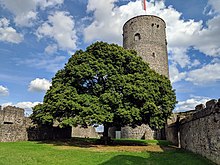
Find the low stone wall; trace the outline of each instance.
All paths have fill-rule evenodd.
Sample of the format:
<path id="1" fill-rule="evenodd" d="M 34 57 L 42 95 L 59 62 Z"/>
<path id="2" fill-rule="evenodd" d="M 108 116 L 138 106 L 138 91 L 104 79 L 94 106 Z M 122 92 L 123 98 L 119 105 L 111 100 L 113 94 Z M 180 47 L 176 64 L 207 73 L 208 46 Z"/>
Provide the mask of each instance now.
<path id="1" fill-rule="evenodd" d="M 143 124 L 140 126 L 138 126 L 134 128 L 128 126 L 124 127 L 121 128 L 121 138 L 125 138 L 138 139 L 155 139 L 155 131 L 151 129 L 148 125 Z"/>
<path id="2" fill-rule="evenodd" d="M 179 116 L 179 121 L 177 117 L 176 122 L 168 124 L 166 132 L 167 132 L 167 139 L 175 144 L 179 145 L 180 147 L 193 152 L 201 155 L 207 158 L 220 165 L 220 100 L 211 100 L 206 103 L 206 108 L 204 105 L 200 105 L 196 106 L 194 113 L 185 113 L 185 117 L 182 119 L 180 119 L 181 113 Z"/>
<path id="3" fill-rule="evenodd" d="M 71 127 L 66 128 L 52 127 L 34 127 L 30 118 L 24 116 L 24 109 L 18 108 L 12 106 L 8 106 L 2 109 L 4 110 L 0 110 L 0 142 L 13 142 L 18 141 L 37 140 L 41 140 L 58 139 L 62 139 L 71 138 Z"/>
<path id="4" fill-rule="evenodd" d="M 27 135 L 26 128 L 25 126 L 21 126 L 10 124 L 3 124 L 5 125 L 0 125 L 0 142 L 9 142 L 22 141 L 26 141 L 27 139 Z"/>
<path id="5" fill-rule="evenodd" d="M 56 127 L 31 127 L 27 129 L 27 132 L 28 140 L 32 141 L 37 140 L 49 140 L 62 139 L 66 139 L 71 138 L 71 127 L 62 128 Z"/>
<path id="6" fill-rule="evenodd" d="M 178 128 L 176 124 L 177 123 L 172 123 L 174 124 L 169 124 L 169 125 L 165 127 L 166 131 L 166 140 L 167 140 L 171 142 L 173 142 L 171 143 L 177 146 L 179 146 L 179 140 L 178 136 L 179 138 L 178 132 Z"/>
<path id="7" fill-rule="evenodd" d="M 22 141 L 26 141 L 27 139 L 27 132 L 26 130 L 29 123 L 29 122 L 28 118 L 24 117 L 24 109 L 9 106 L 6 107 L 2 109 L 4 110 L 0 110 L 0 142 L 7 142 Z"/>
<path id="8" fill-rule="evenodd" d="M 85 128 L 78 126 L 76 127 L 72 127 L 72 137 L 81 137 L 85 138 L 83 137 L 90 138 L 98 138 L 99 136 L 94 127 L 90 126 L 86 128 Z"/>
<path id="9" fill-rule="evenodd" d="M 138 139 L 152 140 L 153 139 L 164 139 L 164 135 L 163 135 L 164 130 L 154 130 L 149 127 L 149 125 L 143 124 L 134 128 L 133 128 L 129 126 L 122 127 L 120 128 L 121 134 L 121 138 Z M 116 137 L 115 132 L 117 129 L 115 127 L 111 127 L 110 129 L 109 127 L 109 137 L 114 138 Z"/>

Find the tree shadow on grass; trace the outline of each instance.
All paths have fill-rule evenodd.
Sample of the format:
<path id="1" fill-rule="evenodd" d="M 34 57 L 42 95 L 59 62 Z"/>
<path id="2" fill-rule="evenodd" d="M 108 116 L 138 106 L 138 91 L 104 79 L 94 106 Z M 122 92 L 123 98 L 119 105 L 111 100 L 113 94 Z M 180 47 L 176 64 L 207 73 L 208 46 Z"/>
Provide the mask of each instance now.
<path id="1" fill-rule="evenodd" d="M 68 146 L 84 148 L 93 148 L 97 147 L 97 145 L 106 147 L 109 146 L 130 146 L 143 146 L 141 147 L 148 146 L 152 146 L 152 144 L 150 142 L 149 144 L 143 141 L 133 140 L 130 139 L 126 140 L 112 140 L 112 142 L 107 145 L 103 145 L 102 141 L 100 139 L 92 138 L 84 138 L 75 137 L 68 139 L 64 139 L 50 140 L 38 141 L 39 144 L 49 144 L 55 146 Z M 162 150 L 167 151 L 165 150 L 169 150 L 174 147 L 169 145 L 170 143 L 166 141 L 157 141 L 159 142 L 154 142 L 153 146 L 160 146 Z"/>
<path id="2" fill-rule="evenodd" d="M 38 141 L 39 144 L 52 144 L 54 146 L 70 146 L 84 148 L 90 148 L 95 146 L 96 144 L 97 146 L 97 139 L 87 138 L 73 138 L 69 139 L 64 139 L 54 140 L 50 140 Z"/>
<path id="3" fill-rule="evenodd" d="M 147 161 L 147 158 L 140 157 L 140 156 L 124 155 L 118 155 L 105 162 L 98 164 L 99 165 L 146 165 Z"/>
<path id="4" fill-rule="evenodd" d="M 127 155 L 118 155 L 113 157 L 107 161 L 104 162 L 97 165 L 177 165 L 175 164 L 182 165 L 214 165 L 214 163 L 213 163 L 207 159 L 204 158 L 198 155 L 181 150 L 177 150 L 179 151 L 168 153 L 170 152 L 146 152 L 146 155 L 143 154 L 143 157 L 139 156 Z"/>
<path id="5" fill-rule="evenodd" d="M 126 146 L 126 145 L 122 145 L 112 146 L 111 150 L 115 152 L 113 153 L 118 153 L 110 159 L 104 162 L 97 164 L 100 165 L 177 165 L 175 164 L 182 165 L 186 165 L 190 164 L 197 165 L 212 165 L 214 164 L 210 161 L 200 156 L 176 147 L 172 146 L 170 146 L 170 144 L 165 141 L 159 141 L 159 142 L 155 144 L 149 146 L 158 146 L 161 148 L 160 152 L 156 152 L 152 150 L 150 151 L 147 150 L 133 151 L 133 149 L 128 151 L 122 146 Z M 37 143 L 42 144 L 51 144 L 54 146 L 70 146 L 84 148 L 95 148 L 99 145 L 101 144 L 97 144 L 97 139 L 83 138 L 71 138 L 71 139 L 48 141 L 41 141 Z M 104 150 L 99 150 L 99 152 L 102 151 L 104 152 L 109 150 L 108 146 L 101 145 L 106 149 Z M 134 148 L 138 146 L 135 146 L 127 145 L 127 147 L 130 148 L 134 147 Z M 117 146 L 118 147 L 122 147 L 118 150 Z M 141 145 L 139 146 L 143 147 L 145 146 Z"/>

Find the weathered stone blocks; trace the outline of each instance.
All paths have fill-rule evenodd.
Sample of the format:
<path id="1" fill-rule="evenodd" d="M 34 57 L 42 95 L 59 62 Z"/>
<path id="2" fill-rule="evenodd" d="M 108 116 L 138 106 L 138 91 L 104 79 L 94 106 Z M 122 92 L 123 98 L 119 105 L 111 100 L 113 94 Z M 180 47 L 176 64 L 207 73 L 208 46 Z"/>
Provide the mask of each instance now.
<path id="1" fill-rule="evenodd" d="M 166 26 L 165 22 L 159 17 L 151 15 L 142 15 L 132 18 L 125 23 L 123 27 L 123 47 L 126 49 L 131 49 L 136 50 L 138 55 L 142 57 L 145 62 L 149 63 L 150 67 L 156 71 L 158 73 L 166 76 L 169 77 L 168 68 L 168 60 L 167 49 L 166 34 L 165 30 Z"/>
<path id="2" fill-rule="evenodd" d="M 167 139 L 173 142 L 179 141 L 180 142 L 180 146 L 185 149 L 199 154 L 209 159 L 218 164 L 220 164 L 220 122 L 219 99 L 218 101 L 213 99 L 213 100 L 208 101 L 206 104 L 206 108 L 201 109 L 201 105 L 195 106 L 197 107 L 197 111 L 196 112 L 195 110 L 193 114 L 187 114 L 187 112 L 185 112 L 185 118 L 184 118 L 178 122 L 178 121 L 171 123 L 168 124 L 166 129 L 167 133 Z M 178 134 L 180 134 L 180 137 L 178 137 Z M 176 128 L 177 132 L 174 131 Z"/>

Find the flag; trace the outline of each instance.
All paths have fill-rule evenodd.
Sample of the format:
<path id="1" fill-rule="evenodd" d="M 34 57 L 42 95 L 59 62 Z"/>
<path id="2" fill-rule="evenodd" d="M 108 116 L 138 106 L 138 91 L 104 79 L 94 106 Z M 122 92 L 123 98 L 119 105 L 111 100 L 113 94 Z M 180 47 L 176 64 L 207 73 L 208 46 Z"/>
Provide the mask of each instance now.
<path id="1" fill-rule="evenodd" d="M 146 0 L 141 0 L 142 4 L 143 11 L 144 9 L 146 12 Z"/>

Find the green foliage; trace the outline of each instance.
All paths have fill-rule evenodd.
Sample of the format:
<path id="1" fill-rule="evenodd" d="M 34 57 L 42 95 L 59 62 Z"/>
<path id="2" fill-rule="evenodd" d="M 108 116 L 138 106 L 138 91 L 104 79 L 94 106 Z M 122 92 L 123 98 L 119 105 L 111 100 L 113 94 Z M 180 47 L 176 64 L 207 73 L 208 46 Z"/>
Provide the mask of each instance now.
<path id="1" fill-rule="evenodd" d="M 62 70 L 58 71 L 52 81 L 52 85 L 45 95 L 43 104 L 35 107 L 34 106 L 32 118 L 36 124 L 51 124 L 56 121 L 60 122 L 60 126 L 70 125 L 74 126 L 79 125 L 86 126 L 96 124 L 103 124 L 108 127 L 113 126 L 121 126 L 130 125 L 135 126 L 143 123 L 148 124 L 152 127 L 158 128 L 162 127 L 174 108 L 176 101 L 175 93 L 168 79 L 164 76 L 162 76 L 151 70 L 147 64 L 133 51 L 126 50 L 119 46 L 114 44 L 109 44 L 102 42 L 96 42 L 87 48 L 86 51 L 79 50 L 70 58 L 68 62 Z"/>

